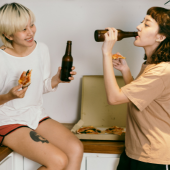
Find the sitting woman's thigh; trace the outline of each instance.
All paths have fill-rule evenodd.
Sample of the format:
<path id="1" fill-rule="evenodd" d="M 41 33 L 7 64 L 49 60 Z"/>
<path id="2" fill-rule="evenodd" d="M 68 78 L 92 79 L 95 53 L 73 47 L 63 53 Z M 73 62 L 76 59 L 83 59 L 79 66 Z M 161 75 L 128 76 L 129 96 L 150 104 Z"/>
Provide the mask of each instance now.
<path id="1" fill-rule="evenodd" d="M 9 147 L 10 148 L 14 151 L 34 161 L 46 166 L 51 162 L 58 162 L 58 160 L 67 162 L 67 157 L 64 152 L 63 152 L 58 148 L 52 144 L 46 139 L 44 138 L 36 132 L 27 127 L 22 127 L 7 135 L 4 139 L 2 144 Z"/>

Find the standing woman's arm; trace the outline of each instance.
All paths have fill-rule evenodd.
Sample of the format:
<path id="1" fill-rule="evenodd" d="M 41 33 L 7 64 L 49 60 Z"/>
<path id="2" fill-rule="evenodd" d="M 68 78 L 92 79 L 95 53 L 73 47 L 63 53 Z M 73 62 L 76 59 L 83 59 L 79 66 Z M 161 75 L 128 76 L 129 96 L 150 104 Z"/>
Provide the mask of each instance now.
<path id="1" fill-rule="evenodd" d="M 108 103 L 112 105 L 118 104 L 125 103 L 129 102 L 129 100 L 124 94 L 119 87 L 116 80 L 113 68 L 112 61 L 112 49 L 114 45 L 117 40 L 117 30 L 113 28 L 106 28 L 109 30 L 105 35 L 105 40 L 102 47 L 103 57 L 103 64 L 104 80 L 106 92 Z"/>
<path id="2" fill-rule="evenodd" d="M 129 84 L 132 80 L 133 82 L 133 77 L 132 76 L 129 68 L 125 59 L 118 58 L 120 59 L 112 59 L 113 65 L 113 67 L 121 72 L 124 80 L 125 84 Z"/>
<path id="3" fill-rule="evenodd" d="M 128 68 L 123 70 L 124 71 L 121 71 L 125 84 L 128 84 L 134 80 L 131 74 L 129 67 Z"/>

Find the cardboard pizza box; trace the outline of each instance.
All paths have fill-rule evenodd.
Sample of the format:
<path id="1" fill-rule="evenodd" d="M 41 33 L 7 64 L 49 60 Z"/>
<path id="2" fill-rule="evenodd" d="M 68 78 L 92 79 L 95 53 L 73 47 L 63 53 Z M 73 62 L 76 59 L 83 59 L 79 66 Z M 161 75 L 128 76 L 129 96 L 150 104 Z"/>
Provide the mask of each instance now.
<path id="1" fill-rule="evenodd" d="M 114 126 L 123 127 L 125 131 L 126 124 L 126 120 L 127 104 L 113 105 L 109 105 L 107 101 L 105 88 L 104 84 L 104 80 L 103 76 L 97 75 L 92 75 L 90 76 L 83 76 L 82 81 L 82 85 L 81 106 L 81 118 L 78 122 L 71 130 L 79 139 L 104 140 L 124 140 L 125 138 L 125 134 L 120 135 L 101 133 L 103 134 L 77 134 L 76 132 L 79 128 L 89 126 L 93 126 L 103 131 L 107 128 Z M 120 87 L 124 86 L 124 81 L 122 76 L 116 76 L 117 81 L 119 86 Z"/>

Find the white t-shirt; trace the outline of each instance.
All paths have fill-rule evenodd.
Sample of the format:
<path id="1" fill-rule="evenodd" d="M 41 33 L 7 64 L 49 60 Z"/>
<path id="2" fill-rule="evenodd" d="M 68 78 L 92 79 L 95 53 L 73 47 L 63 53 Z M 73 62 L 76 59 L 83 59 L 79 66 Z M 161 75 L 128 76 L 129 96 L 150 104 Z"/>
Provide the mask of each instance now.
<path id="1" fill-rule="evenodd" d="M 49 53 L 48 48 L 44 43 L 38 43 L 32 53 L 27 56 L 23 57 L 16 57 L 9 54 L 2 50 L 0 50 L 0 95 L 8 93 L 13 87 L 18 85 L 18 81 L 23 71 L 32 70 L 31 80 L 31 84 L 28 88 L 24 97 L 25 98 L 18 98 L 7 102 L 0 106 L 0 126 L 4 125 L 13 124 L 21 124 L 28 125 L 31 129 L 36 129 L 40 120 L 45 117 L 48 116 L 45 112 L 43 108 L 43 98 L 41 94 L 57 90 L 54 87 L 52 90 L 51 84 L 50 57 Z"/>

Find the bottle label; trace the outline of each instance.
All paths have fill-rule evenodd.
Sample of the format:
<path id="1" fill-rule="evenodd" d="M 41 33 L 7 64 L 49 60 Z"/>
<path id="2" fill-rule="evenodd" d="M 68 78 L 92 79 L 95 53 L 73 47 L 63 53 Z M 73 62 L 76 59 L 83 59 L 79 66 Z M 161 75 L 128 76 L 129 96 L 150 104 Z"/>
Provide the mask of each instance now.
<path id="1" fill-rule="evenodd" d="M 71 71 L 72 66 L 72 62 L 64 61 L 62 63 L 61 75 L 60 79 L 63 81 L 71 81 L 67 78 L 71 77 L 70 71 L 71 73 L 72 69 Z"/>

